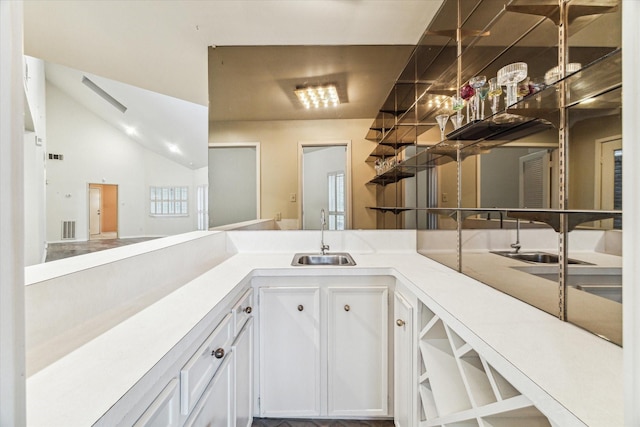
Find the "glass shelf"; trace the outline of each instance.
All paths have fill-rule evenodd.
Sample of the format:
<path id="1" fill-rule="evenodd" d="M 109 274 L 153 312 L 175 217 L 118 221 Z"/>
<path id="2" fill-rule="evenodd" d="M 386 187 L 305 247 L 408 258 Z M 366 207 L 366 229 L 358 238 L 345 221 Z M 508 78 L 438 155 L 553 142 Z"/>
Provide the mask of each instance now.
<path id="1" fill-rule="evenodd" d="M 612 109 L 615 113 L 619 108 L 619 102 L 621 82 L 621 50 L 617 49 L 604 57 L 584 67 L 580 70 L 539 91 L 525 97 L 509 108 L 487 118 L 469 123 L 446 135 L 447 139 L 431 146 L 411 157 L 387 172 L 395 181 L 387 179 L 383 180 L 383 186 L 414 175 L 405 172 L 407 168 L 423 168 L 444 164 L 457 159 L 459 148 L 461 159 L 484 153 L 491 149 L 536 133 L 551 129 L 558 124 L 561 105 L 558 88 L 560 84 L 565 84 L 568 101 L 566 105 L 571 107 L 571 120 L 581 120 L 592 115 L 601 116 L 604 109 Z M 391 174 L 395 168 L 406 173 Z M 596 97 L 596 102 L 584 103 L 584 101 Z M 382 183 L 374 179 L 369 183 Z M 413 144 L 404 141 L 402 146 Z"/>

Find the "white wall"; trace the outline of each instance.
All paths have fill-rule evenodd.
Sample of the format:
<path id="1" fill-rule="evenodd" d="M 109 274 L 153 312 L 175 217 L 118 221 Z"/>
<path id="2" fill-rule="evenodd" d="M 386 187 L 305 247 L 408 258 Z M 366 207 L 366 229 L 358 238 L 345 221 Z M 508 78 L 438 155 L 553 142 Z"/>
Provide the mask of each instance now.
<path id="1" fill-rule="evenodd" d="M 28 71 L 28 77 L 25 81 L 25 88 L 26 96 L 33 123 L 33 129 L 24 132 L 24 204 L 25 242 L 25 265 L 32 265 L 42 262 L 45 255 L 46 243 L 46 231 L 44 218 L 46 214 L 46 205 L 45 182 L 46 177 L 44 156 L 46 155 L 46 119 L 44 62 L 39 59 L 25 56 L 24 60 Z"/>
<path id="2" fill-rule="evenodd" d="M 24 196 L 23 185 L 24 95 L 22 72 L 23 66 L 22 35 L 23 3 L 15 1 L 0 1 L 0 201 L 0 283 L 0 426 L 22 426 L 26 424 L 25 403 L 24 336 L 24 255 L 23 202 Z"/>
<path id="3" fill-rule="evenodd" d="M 47 241 L 52 242 L 61 241 L 61 222 L 65 220 L 76 220 L 76 240 L 86 240 L 88 236 L 88 212 L 87 187 L 89 183 L 118 184 L 119 237 L 162 236 L 187 232 L 195 229 L 195 172 L 150 151 L 130 139 L 124 134 L 87 110 L 53 85 L 47 82 L 47 153 L 63 154 L 64 160 L 47 160 Z M 161 186 L 166 185 L 189 186 L 190 212 L 189 217 L 153 218 L 148 215 L 149 185 Z"/>
<path id="4" fill-rule="evenodd" d="M 640 355 L 640 292 L 638 288 L 638 277 L 640 277 L 640 246 L 638 238 L 640 232 L 638 219 L 640 215 L 640 170 L 636 167 L 625 167 L 623 169 L 623 285 L 623 312 L 625 388 L 625 424 L 631 426 L 640 425 Z M 638 123 L 638 113 L 640 106 L 638 95 L 640 88 L 637 77 L 640 72 L 640 28 L 637 23 L 637 18 L 640 14 L 640 1 L 622 1 L 623 31 L 623 147 L 625 165 L 636 165 L 640 160 L 640 151 L 637 144 L 640 131 Z"/>

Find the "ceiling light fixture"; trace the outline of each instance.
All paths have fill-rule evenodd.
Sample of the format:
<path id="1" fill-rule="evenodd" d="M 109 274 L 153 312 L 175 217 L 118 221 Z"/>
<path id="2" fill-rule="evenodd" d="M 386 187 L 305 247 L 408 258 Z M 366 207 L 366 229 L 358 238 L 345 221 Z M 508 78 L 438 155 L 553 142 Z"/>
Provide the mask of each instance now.
<path id="1" fill-rule="evenodd" d="M 134 127 L 125 125 L 125 131 L 129 136 L 133 136 L 137 134 L 136 130 Z"/>
<path id="2" fill-rule="evenodd" d="M 108 102 L 122 113 L 125 113 L 128 108 L 114 98 L 104 90 L 84 75 L 81 82 L 85 85 L 106 101 Z"/>
<path id="3" fill-rule="evenodd" d="M 312 108 L 317 108 L 333 106 L 336 107 L 340 102 L 336 86 L 333 84 L 326 84 L 328 85 L 319 86 L 297 87 L 295 91 L 294 91 L 298 99 L 303 106 L 308 109 Z"/>
<path id="4" fill-rule="evenodd" d="M 168 148 L 170 152 L 178 154 L 182 152 L 181 151 L 177 145 L 173 144 L 168 144 Z"/>

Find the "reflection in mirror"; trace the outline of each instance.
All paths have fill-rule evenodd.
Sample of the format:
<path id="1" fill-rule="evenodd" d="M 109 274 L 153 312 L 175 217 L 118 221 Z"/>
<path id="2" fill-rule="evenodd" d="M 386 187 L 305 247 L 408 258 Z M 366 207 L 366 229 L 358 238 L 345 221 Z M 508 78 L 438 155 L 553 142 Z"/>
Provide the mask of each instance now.
<path id="1" fill-rule="evenodd" d="M 570 162 L 569 167 L 569 209 L 621 210 L 622 172 L 622 116 L 621 89 L 617 89 L 577 104 L 570 108 L 568 114 L 570 122 L 569 137 Z M 612 219 L 584 226 L 611 228 L 614 226 Z M 617 219 L 615 227 L 621 229 L 621 223 Z"/>
<path id="2" fill-rule="evenodd" d="M 34 88 L 28 96 L 30 110 L 35 113 L 32 133 L 25 136 L 25 170 L 30 175 L 25 177 L 26 258 L 29 265 L 159 237 L 192 231 L 198 229 L 196 200 L 197 186 L 207 184 L 206 140 L 207 136 L 207 108 L 202 106 L 70 68 L 27 57 L 29 85 Z M 106 192 L 118 186 L 114 209 L 110 209 Z M 118 212 L 108 225 L 110 212 Z M 91 212 L 98 221 L 90 225 Z M 40 82 L 41 90 L 35 91 L 36 81 Z M 32 146 L 43 152 L 38 156 Z"/>

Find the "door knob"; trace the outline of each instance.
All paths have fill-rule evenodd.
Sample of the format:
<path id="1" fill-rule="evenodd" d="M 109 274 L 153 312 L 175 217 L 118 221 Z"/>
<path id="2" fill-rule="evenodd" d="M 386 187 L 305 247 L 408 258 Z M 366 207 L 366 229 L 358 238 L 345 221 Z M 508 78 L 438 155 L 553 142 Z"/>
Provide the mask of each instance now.
<path id="1" fill-rule="evenodd" d="M 402 327 L 407 323 L 405 321 L 401 319 L 397 319 L 396 322 L 397 326 Z"/>
<path id="2" fill-rule="evenodd" d="M 299 310 L 297 311 L 301 311 L 300 312 L 304 310 L 304 309 L 303 305 L 298 305 L 297 309 Z"/>
<path id="3" fill-rule="evenodd" d="M 350 307 L 349 305 L 345 305 L 344 308 L 344 310 L 348 312 L 349 310 L 350 312 Z"/>
<path id="4" fill-rule="evenodd" d="M 246 307 L 243 311 L 248 314 L 250 314 L 252 312 L 252 308 L 253 307 L 250 306 Z"/>
<path id="5" fill-rule="evenodd" d="M 219 348 L 217 349 L 212 351 L 212 356 L 213 356 L 218 359 L 220 359 L 224 357 L 225 352 L 223 348 Z"/>

